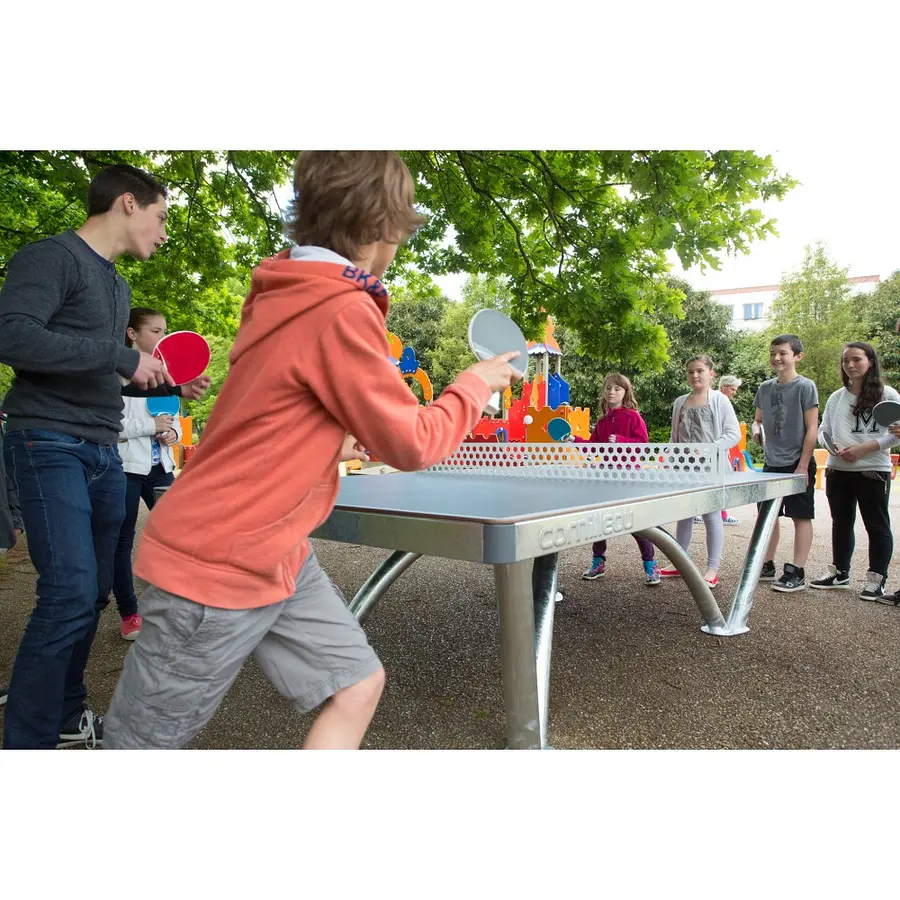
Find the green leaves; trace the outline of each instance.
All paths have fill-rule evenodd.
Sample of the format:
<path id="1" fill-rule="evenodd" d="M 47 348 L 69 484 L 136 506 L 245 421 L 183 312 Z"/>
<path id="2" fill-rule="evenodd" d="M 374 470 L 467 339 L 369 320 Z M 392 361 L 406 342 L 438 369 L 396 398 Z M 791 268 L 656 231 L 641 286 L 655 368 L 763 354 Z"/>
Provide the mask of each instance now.
<path id="1" fill-rule="evenodd" d="M 816 383 L 822 404 L 833 391 L 842 386 L 839 366 L 844 342 L 860 339 L 862 331 L 851 289 L 847 282 L 848 272 L 829 259 L 822 244 L 806 247 L 803 263 L 800 268 L 783 276 L 780 290 L 773 300 L 771 312 L 772 326 L 766 331 L 769 338 L 781 333 L 796 333 L 804 344 L 804 357 L 797 369 Z"/>
<path id="2" fill-rule="evenodd" d="M 650 312 L 676 312 L 679 299 L 660 287 L 667 270 L 665 251 L 674 248 L 686 267 L 696 264 L 716 266 L 721 252 L 740 252 L 772 231 L 772 225 L 752 203 L 786 193 L 796 182 L 775 172 L 771 160 L 746 151 L 576 151 L 407 151 L 403 155 L 417 179 L 417 202 L 434 216 L 417 238 L 413 248 L 422 269 L 439 275 L 452 270 L 449 264 L 469 272 L 509 277 L 512 300 L 511 313 L 529 337 L 537 336 L 547 312 L 578 335 L 585 349 L 612 360 L 656 368 L 666 360 L 666 340 L 648 318 Z M 456 255 L 437 250 L 449 242 L 457 249 Z"/>
<path id="3" fill-rule="evenodd" d="M 288 151 L 54 151 L 0 152 L 0 278 L 5 274 L 5 264 L 21 245 L 81 224 L 86 216 L 85 201 L 89 180 L 102 166 L 119 162 L 135 165 L 154 174 L 170 188 L 169 239 L 164 247 L 146 263 L 123 258 L 118 267 L 131 286 L 135 303 L 159 309 L 173 326 L 194 328 L 208 335 L 234 336 L 251 266 L 285 245 L 273 190 L 287 180 L 296 153 Z"/>
<path id="4" fill-rule="evenodd" d="M 407 248 L 401 248 L 390 274 L 393 281 L 408 280 L 416 271 L 427 275 L 461 272 L 507 280 L 507 309 L 530 338 L 539 336 L 547 313 L 570 330 L 584 350 L 619 367 L 657 371 L 670 353 L 660 317 L 678 317 L 682 295 L 666 284 L 667 252 L 674 249 L 685 265 L 717 266 L 721 254 L 742 252 L 775 229 L 756 206 L 764 200 L 783 196 L 797 182 L 775 170 L 770 158 L 747 151 L 655 151 L 426 150 L 402 152 L 417 183 L 417 202 L 429 219 Z M 158 308 L 173 323 L 188 323 L 210 335 L 232 336 L 251 267 L 286 244 L 274 188 L 290 182 L 295 151 L 125 151 L 12 151 L 0 153 L 0 277 L 9 258 L 23 244 L 80 224 L 84 217 L 84 198 L 90 177 L 104 165 L 123 161 L 147 169 L 171 187 L 169 242 L 146 264 L 123 259 L 121 267 L 138 303 Z"/>
<path id="5" fill-rule="evenodd" d="M 879 284 L 871 295 L 859 295 L 855 298 L 858 312 L 862 320 L 862 332 L 876 347 L 881 358 L 884 378 L 887 383 L 896 388 L 900 385 L 900 271 L 895 271 L 889 278 Z"/>

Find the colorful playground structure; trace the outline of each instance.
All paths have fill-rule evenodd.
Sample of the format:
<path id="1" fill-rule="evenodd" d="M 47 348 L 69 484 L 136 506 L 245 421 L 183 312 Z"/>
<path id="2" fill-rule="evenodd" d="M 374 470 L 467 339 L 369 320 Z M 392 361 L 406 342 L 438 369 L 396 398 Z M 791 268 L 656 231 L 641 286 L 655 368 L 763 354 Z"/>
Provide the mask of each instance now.
<path id="1" fill-rule="evenodd" d="M 433 387 L 427 374 L 419 366 L 415 351 L 412 347 L 404 347 L 399 337 L 390 331 L 386 331 L 390 354 L 389 359 L 398 369 L 400 375 L 404 380 L 413 381 L 419 384 L 425 404 L 430 403 L 433 399 Z"/>
<path id="2" fill-rule="evenodd" d="M 547 426 L 555 419 L 567 422 L 573 435 L 587 439 L 590 435 L 590 408 L 571 407 L 569 400 L 569 386 L 561 374 L 562 351 L 553 335 L 554 325 L 548 316 L 541 341 L 528 341 L 529 359 L 535 369 L 530 381 L 527 375 L 522 384 L 520 398 L 514 398 L 509 388 L 503 393 L 503 407 L 499 418 L 486 416 L 479 420 L 466 442 L 486 443 L 553 442 Z M 555 359 L 555 371 L 551 371 L 550 359 Z"/>
<path id="3" fill-rule="evenodd" d="M 546 426 L 554 420 L 562 420 L 568 423 L 572 434 L 587 439 L 590 434 L 590 408 L 572 407 L 569 401 L 569 386 L 561 374 L 562 351 L 553 335 L 554 325 L 548 317 L 541 340 L 528 342 L 528 355 L 534 367 L 534 375 L 522 383 L 520 397 L 514 399 L 511 388 L 504 392 L 500 417 L 485 416 L 480 420 L 467 438 L 467 442 L 536 442 L 553 442 Z M 419 365 L 415 351 L 412 347 L 404 347 L 401 338 L 387 330 L 389 357 L 402 379 L 419 383 L 425 405 L 433 401 L 433 387 L 427 374 Z M 551 371 L 551 358 L 555 360 L 555 371 Z"/>

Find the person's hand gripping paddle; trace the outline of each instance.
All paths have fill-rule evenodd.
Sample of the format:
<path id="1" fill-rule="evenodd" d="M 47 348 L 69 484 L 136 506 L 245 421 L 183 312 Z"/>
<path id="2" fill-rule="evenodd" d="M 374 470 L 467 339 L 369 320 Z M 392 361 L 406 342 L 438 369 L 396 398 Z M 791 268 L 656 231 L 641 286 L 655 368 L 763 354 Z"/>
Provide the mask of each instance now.
<path id="1" fill-rule="evenodd" d="M 163 362 L 176 385 L 185 385 L 202 375 L 210 362 L 210 349 L 206 340 L 199 334 L 189 331 L 172 332 L 160 340 L 153 352 L 154 356 Z"/>
<path id="2" fill-rule="evenodd" d="M 509 360 L 508 364 L 518 376 L 517 380 L 521 380 L 527 372 L 528 364 L 527 343 L 520 329 L 508 316 L 494 309 L 481 309 L 470 320 L 468 332 L 469 345 L 476 357 L 482 362 L 510 352 L 518 352 L 517 356 Z M 485 411 L 488 415 L 495 415 L 501 410 L 501 400 L 499 390 L 491 396 Z"/>

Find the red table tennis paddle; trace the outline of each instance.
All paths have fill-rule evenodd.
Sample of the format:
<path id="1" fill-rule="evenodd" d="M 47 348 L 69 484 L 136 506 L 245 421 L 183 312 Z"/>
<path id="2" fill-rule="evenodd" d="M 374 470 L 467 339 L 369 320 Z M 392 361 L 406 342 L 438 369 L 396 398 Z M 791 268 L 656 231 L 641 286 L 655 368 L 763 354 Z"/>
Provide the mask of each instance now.
<path id="1" fill-rule="evenodd" d="M 153 352 L 154 356 L 162 361 L 177 385 L 187 384 L 203 374 L 210 361 L 210 349 L 206 340 L 199 334 L 189 331 L 172 332 L 160 340 Z"/>

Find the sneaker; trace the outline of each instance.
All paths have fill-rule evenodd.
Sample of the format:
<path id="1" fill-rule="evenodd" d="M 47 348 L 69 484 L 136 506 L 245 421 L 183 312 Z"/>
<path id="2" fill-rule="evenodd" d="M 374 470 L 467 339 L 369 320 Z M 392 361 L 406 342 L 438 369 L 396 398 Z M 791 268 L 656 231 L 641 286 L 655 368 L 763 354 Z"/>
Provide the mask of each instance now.
<path id="1" fill-rule="evenodd" d="M 675 568 L 668 568 L 664 569 L 660 569 L 659 572 L 661 578 L 670 578 L 681 577 L 681 573 Z"/>
<path id="2" fill-rule="evenodd" d="M 120 632 L 123 639 L 130 641 L 136 640 L 140 633 L 142 624 L 142 620 L 141 616 L 137 614 L 133 614 L 122 619 Z"/>
<path id="3" fill-rule="evenodd" d="M 8 697 L 8 687 L 5 685 L 0 685 L 0 707 L 6 704 Z"/>
<path id="4" fill-rule="evenodd" d="M 661 573 L 658 565 L 656 561 L 653 560 L 649 561 L 644 561 L 643 566 L 645 573 L 645 584 L 648 586 L 654 586 L 660 584 L 661 580 Z"/>
<path id="5" fill-rule="evenodd" d="M 869 601 L 876 601 L 884 596 L 885 586 L 884 588 L 885 577 L 877 573 L 869 571 L 866 577 L 866 583 L 859 596 L 862 600 Z"/>
<path id="6" fill-rule="evenodd" d="M 719 579 L 718 575 L 715 575 L 712 580 L 704 578 L 704 580 L 711 589 L 716 588 L 719 584 Z"/>
<path id="7" fill-rule="evenodd" d="M 94 749 L 102 744 L 103 734 L 103 717 L 95 715 L 86 704 L 80 713 L 77 713 L 64 723 L 60 733 L 60 743 L 56 746 L 59 749 L 82 744 L 88 749 Z"/>
<path id="8" fill-rule="evenodd" d="M 839 570 L 831 564 L 828 568 L 829 574 L 810 581 L 809 587 L 816 589 L 849 589 L 850 585 L 850 573 L 846 570 Z"/>
<path id="9" fill-rule="evenodd" d="M 784 571 L 781 577 L 772 584 L 772 589 L 779 592 L 793 592 L 805 590 L 807 586 L 805 582 L 805 573 L 804 569 L 799 568 L 787 562 L 784 566 Z"/>
<path id="10" fill-rule="evenodd" d="M 692 521 L 696 524 L 702 524 L 703 522 L 703 517 L 701 516 L 695 516 Z"/>
<path id="11" fill-rule="evenodd" d="M 758 581 L 774 581 L 776 577 L 776 569 L 774 561 L 765 561 Z"/>
<path id="12" fill-rule="evenodd" d="M 886 605 L 891 605 L 895 607 L 900 606 L 900 591 L 898 591 L 888 595 L 882 594 L 881 596 L 874 598 L 876 602 Z"/>
<path id="13" fill-rule="evenodd" d="M 740 520 L 730 515 L 723 518 L 723 524 L 729 526 L 735 526 L 740 524 Z"/>
<path id="14" fill-rule="evenodd" d="M 605 576 L 605 557 L 593 557 L 591 567 L 583 573 L 582 578 L 585 580 L 595 580 Z"/>

